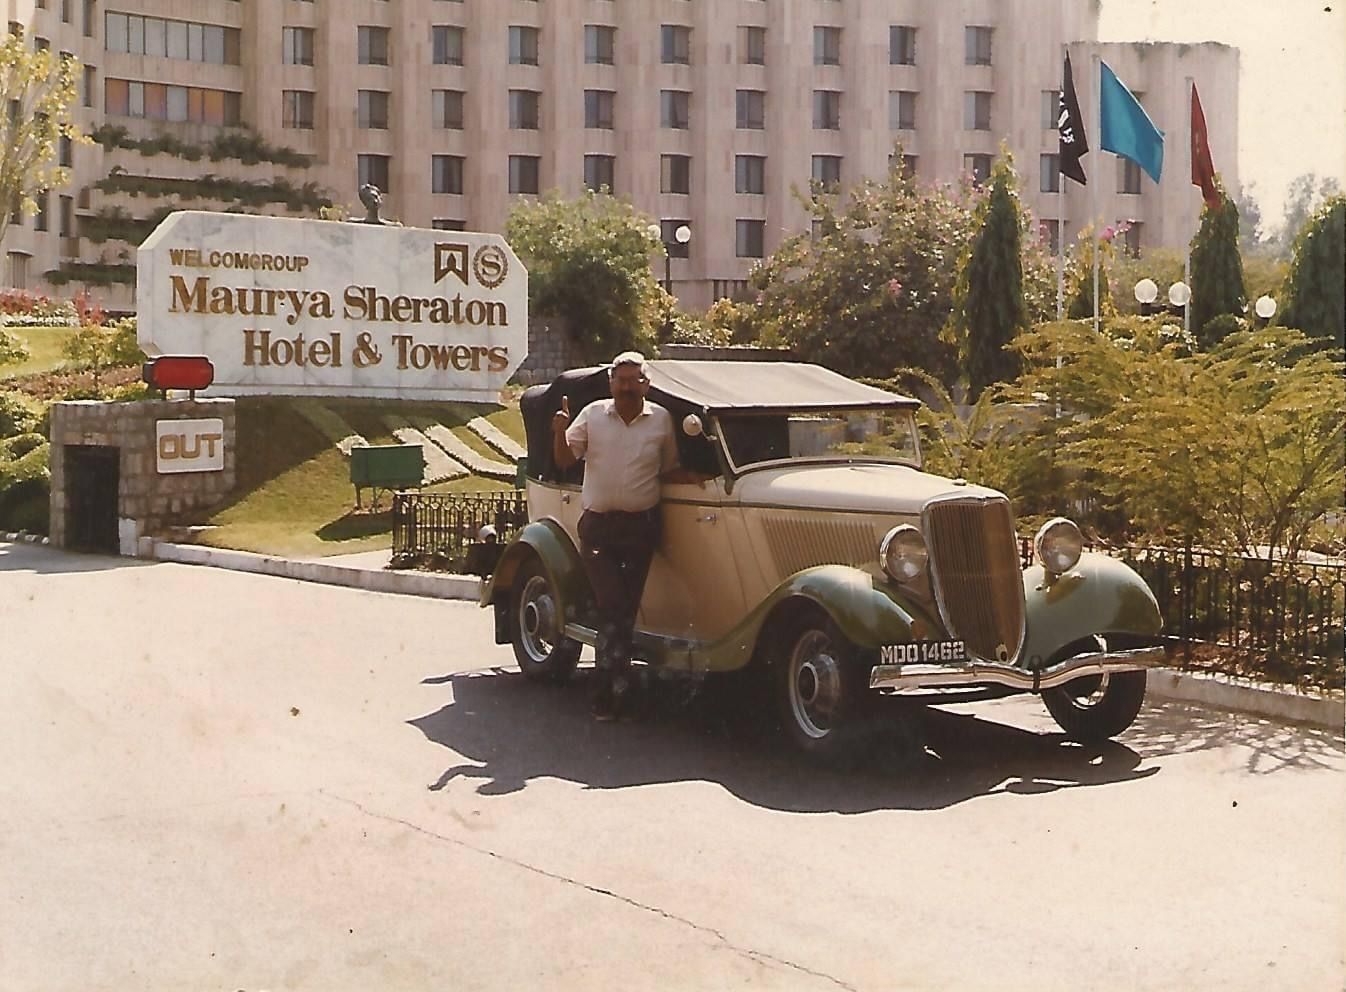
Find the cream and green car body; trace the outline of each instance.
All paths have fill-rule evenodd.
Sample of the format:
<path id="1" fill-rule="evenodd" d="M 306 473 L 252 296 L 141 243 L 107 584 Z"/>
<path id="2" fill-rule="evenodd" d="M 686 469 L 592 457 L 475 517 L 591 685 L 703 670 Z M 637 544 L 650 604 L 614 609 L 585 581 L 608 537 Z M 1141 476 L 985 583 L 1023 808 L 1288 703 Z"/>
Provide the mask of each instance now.
<path id="1" fill-rule="evenodd" d="M 1149 588 L 1128 566 L 1104 555 L 1082 552 L 1070 566 L 1053 572 L 1039 562 L 1023 570 L 1008 499 L 994 490 L 922 472 L 914 427 L 904 434 L 918 401 L 865 386 L 817 367 L 784 363 L 651 362 L 651 396 L 684 422 L 683 461 L 719 475 L 704 485 L 663 486 L 663 537 L 649 574 L 637 622 L 636 655 L 650 665 L 690 676 L 784 667 L 793 673 L 765 680 L 804 749 L 827 751 L 859 708 L 856 693 L 922 693 L 977 687 L 1048 693 L 1048 706 L 1069 733 L 1082 737 L 1114 736 L 1135 714 L 1116 713 L 1118 688 L 1099 719 L 1090 708 L 1107 699 L 1110 681 L 1128 684 L 1124 709 L 1138 709 L 1145 669 L 1161 660 L 1159 611 Z M 603 372 L 586 369 L 524 396 L 529 433 L 528 524 L 512 541 L 483 589 L 482 603 L 495 608 L 497 641 L 515 643 L 523 667 L 555 645 L 594 644 L 589 588 L 579 553 L 580 480 L 549 478 L 547 448 L 538 436 L 563 394 L 571 396 L 571 411 L 602 394 Z M 900 461 L 863 453 L 875 447 L 839 439 L 880 423 L 895 427 L 904 442 Z M 886 566 L 879 549 L 896 528 L 920 569 L 908 576 L 901 555 Z M 777 438 L 773 457 L 740 465 L 754 429 Z M 1069 536 L 1074 526 L 1060 521 L 1054 534 Z M 521 602 L 518 578 L 527 577 L 529 593 Z"/>

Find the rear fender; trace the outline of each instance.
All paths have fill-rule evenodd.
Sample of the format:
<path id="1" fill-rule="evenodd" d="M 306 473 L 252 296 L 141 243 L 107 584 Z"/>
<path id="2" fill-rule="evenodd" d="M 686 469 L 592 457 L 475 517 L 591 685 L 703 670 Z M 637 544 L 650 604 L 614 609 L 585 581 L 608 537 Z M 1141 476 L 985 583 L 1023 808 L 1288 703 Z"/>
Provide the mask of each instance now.
<path id="1" fill-rule="evenodd" d="M 1162 627 L 1162 620 L 1155 597 L 1142 578 L 1125 563 L 1103 554 L 1084 553 L 1075 568 L 1048 581 L 1049 577 L 1039 563 L 1023 571 L 1027 635 L 1019 666 L 1032 670 L 1051 664 L 1068 645 L 1096 635 L 1125 634 L 1132 643 L 1148 641 L 1157 643 Z"/>
<path id="2" fill-rule="evenodd" d="M 503 552 L 491 577 L 483 586 L 479 602 L 482 607 L 494 606 L 497 643 L 508 643 L 512 636 L 510 610 L 514 583 L 521 567 L 533 557 L 540 561 L 557 598 L 561 614 L 568 623 L 587 615 L 591 594 L 579 553 L 560 524 L 550 518 L 528 523 Z"/>

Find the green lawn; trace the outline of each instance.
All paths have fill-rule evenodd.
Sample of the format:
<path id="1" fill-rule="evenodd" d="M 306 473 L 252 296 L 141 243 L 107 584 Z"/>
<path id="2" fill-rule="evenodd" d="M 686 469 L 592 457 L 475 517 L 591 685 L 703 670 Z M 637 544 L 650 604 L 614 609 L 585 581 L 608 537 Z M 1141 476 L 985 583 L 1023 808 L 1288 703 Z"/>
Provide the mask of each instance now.
<path id="1" fill-rule="evenodd" d="M 24 342 L 30 353 L 30 358 L 21 363 L 0 366 L 0 380 L 8 379 L 29 374 L 53 370 L 65 362 L 63 352 L 64 346 L 76 332 L 74 328 L 28 327 L 11 326 L 4 329 Z"/>
<path id="2" fill-rule="evenodd" d="M 384 549 L 391 547 L 390 495 L 381 496 L 381 512 L 354 511 L 355 493 L 349 481 L 349 461 L 294 408 L 294 400 L 272 397 L 239 399 L 237 455 L 239 490 L 243 495 L 206 521 L 214 527 L 199 538 L 211 546 L 305 557 L 345 554 Z M 323 400 L 325 404 L 372 444 L 395 443 L 383 419 L 391 414 L 410 423 L 419 417 L 457 429 L 470 418 L 500 409 L 490 406 L 351 400 Z M 511 488 L 506 484 L 474 476 L 426 488 L 426 492 L 499 491 Z"/>

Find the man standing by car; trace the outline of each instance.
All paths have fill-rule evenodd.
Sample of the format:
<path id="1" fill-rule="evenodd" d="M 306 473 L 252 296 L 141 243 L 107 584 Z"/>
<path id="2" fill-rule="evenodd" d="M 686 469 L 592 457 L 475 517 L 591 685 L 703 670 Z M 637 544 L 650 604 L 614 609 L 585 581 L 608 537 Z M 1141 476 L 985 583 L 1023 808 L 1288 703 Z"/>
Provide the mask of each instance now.
<path id="1" fill-rule="evenodd" d="M 553 458 L 558 469 L 565 470 L 582 458 L 586 461 L 581 498 L 583 511 L 578 527 L 584 564 L 596 601 L 599 625 L 596 648 L 597 678 L 593 715 L 600 720 L 612 720 L 629 700 L 632 631 L 650 564 L 661 535 L 660 482 L 701 483 L 704 477 L 680 468 L 671 415 L 662 407 L 645 399 L 650 385 L 645 359 L 639 352 L 627 351 L 615 356 L 608 372 L 611 398 L 590 403 L 571 421 L 568 398 L 562 398 L 560 410 L 553 417 Z"/>

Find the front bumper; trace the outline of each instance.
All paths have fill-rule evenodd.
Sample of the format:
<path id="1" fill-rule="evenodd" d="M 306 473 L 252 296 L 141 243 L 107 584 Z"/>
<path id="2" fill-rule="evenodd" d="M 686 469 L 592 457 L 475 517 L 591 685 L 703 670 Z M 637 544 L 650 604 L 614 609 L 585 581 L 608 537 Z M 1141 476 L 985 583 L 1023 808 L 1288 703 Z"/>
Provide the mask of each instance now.
<path id="1" fill-rule="evenodd" d="M 1154 646 L 1077 655 L 1039 671 L 1032 671 L 993 662 L 969 662 L 958 664 L 935 664 L 877 665 L 872 668 L 869 683 L 870 689 L 894 689 L 900 692 L 936 688 L 964 687 L 992 684 L 1033 692 L 1058 686 L 1077 678 L 1158 667 L 1164 660 L 1164 647 Z"/>

